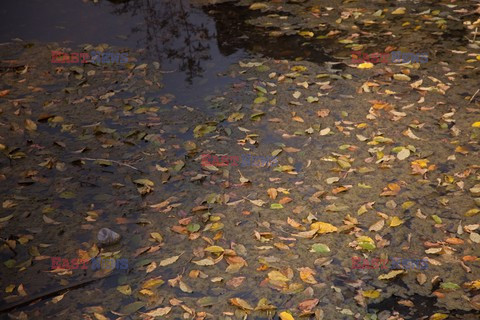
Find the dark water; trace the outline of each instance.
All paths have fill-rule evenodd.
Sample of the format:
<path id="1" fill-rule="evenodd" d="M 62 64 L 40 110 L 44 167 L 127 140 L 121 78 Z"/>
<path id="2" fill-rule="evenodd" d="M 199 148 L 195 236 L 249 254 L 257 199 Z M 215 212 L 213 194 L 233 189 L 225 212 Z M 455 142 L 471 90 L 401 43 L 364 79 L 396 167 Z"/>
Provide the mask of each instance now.
<path id="1" fill-rule="evenodd" d="M 141 51 L 138 63 L 159 61 L 164 72 L 164 92 L 175 95 L 175 103 L 202 107 L 206 96 L 218 93 L 234 80 L 223 75 L 229 66 L 241 59 L 256 55 L 277 58 L 297 58 L 298 55 L 309 60 L 324 61 L 327 57 L 321 49 L 303 46 L 301 37 L 286 37 L 274 38 L 266 36 L 264 30 L 257 30 L 244 22 L 253 16 L 252 11 L 245 8 L 235 6 L 234 1 L 212 6 L 194 6 L 187 0 L 139 0 L 109 1 L 53 0 L 4 0 L 0 9 L 0 42 L 6 42 L 18 38 L 26 41 L 57 42 L 60 46 L 71 47 L 73 52 L 78 45 L 87 44 L 97 45 L 102 43 Z"/>

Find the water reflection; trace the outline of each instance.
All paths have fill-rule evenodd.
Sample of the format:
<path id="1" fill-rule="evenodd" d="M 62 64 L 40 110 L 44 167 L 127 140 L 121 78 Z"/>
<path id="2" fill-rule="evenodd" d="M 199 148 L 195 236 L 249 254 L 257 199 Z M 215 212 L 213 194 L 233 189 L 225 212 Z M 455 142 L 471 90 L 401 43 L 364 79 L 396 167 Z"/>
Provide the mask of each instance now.
<path id="1" fill-rule="evenodd" d="M 166 0 L 162 1 L 144 0 L 127 1 L 115 0 L 108 0 L 116 5 L 114 14 L 121 15 L 129 13 L 133 16 L 141 16 L 143 23 L 132 28 L 132 33 L 144 35 L 136 47 L 145 48 L 145 53 L 161 63 L 163 67 L 167 65 L 171 67 L 176 65 L 179 71 L 185 72 L 190 83 L 194 77 L 199 76 L 205 71 L 204 62 L 211 59 L 211 41 L 215 36 L 212 25 L 197 13 L 186 0 Z"/>

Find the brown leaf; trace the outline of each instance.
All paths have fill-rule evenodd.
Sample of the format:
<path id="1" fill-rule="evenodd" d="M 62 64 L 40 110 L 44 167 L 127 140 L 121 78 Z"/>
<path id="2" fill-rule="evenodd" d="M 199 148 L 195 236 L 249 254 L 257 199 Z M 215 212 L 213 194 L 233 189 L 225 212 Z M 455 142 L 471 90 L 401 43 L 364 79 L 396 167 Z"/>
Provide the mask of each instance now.
<path id="1" fill-rule="evenodd" d="M 278 194 L 277 189 L 273 188 L 269 188 L 267 191 L 268 194 L 271 199 L 276 199 L 276 198 Z"/>
<path id="2" fill-rule="evenodd" d="M 328 116 L 330 112 L 330 110 L 328 109 L 322 109 L 318 111 L 317 112 L 317 116 L 323 118 Z"/>
<path id="3" fill-rule="evenodd" d="M 229 301 L 232 305 L 244 310 L 253 310 L 253 307 L 249 305 L 246 301 L 240 298 L 231 298 Z"/>
<path id="4" fill-rule="evenodd" d="M 294 201 L 290 198 L 288 197 L 284 197 L 278 201 L 280 202 L 278 203 L 282 204 L 291 203 L 289 202 Z"/>
<path id="5" fill-rule="evenodd" d="M 299 302 L 298 309 L 301 310 L 303 312 L 311 312 L 314 307 L 319 303 L 319 299 L 308 299 L 310 300 L 306 300 L 300 303 Z"/>

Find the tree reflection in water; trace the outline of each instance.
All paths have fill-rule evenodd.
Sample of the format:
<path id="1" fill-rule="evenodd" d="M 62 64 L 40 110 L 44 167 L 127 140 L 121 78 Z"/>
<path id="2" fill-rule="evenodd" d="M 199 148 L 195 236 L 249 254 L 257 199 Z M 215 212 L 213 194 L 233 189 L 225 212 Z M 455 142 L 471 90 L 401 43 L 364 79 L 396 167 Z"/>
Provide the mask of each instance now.
<path id="1" fill-rule="evenodd" d="M 143 43 L 138 44 L 140 48 L 145 48 L 146 54 L 161 64 L 162 68 L 176 68 L 187 75 L 186 81 L 192 83 L 193 78 L 202 76 L 205 61 L 211 60 L 210 47 L 209 41 L 214 38 L 214 32 L 210 30 L 202 18 L 192 13 L 192 8 L 187 0 L 108 0 L 116 5 L 113 13 L 121 15 L 129 13 L 133 16 L 139 15 L 143 16 L 144 23 L 137 27 L 132 28 L 132 33 L 144 33 L 145 37 L 141 37 Z"/>

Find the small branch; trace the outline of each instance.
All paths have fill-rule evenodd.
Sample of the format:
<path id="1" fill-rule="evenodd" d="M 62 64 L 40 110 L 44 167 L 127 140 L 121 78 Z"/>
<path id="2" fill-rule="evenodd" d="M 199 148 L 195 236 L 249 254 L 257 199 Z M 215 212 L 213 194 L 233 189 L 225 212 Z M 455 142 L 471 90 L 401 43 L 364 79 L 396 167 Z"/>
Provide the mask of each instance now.
<path id="1" fill-rule="evenodd" d="M 477 94 L 478 94 L 480 90 L 479 88 L 471 98 L 469 101 L 469 103 L 471 103 Z"/>
<path id="2" fill-rule="evenodd" d="M 0 308 L 0 313 L 8 312 L 14 309 L 26 306 L 38 300 L 40 301 L 52 297 L 57 296 L 65 292 L 75 289 L 81 288 L 86 286 L 92 283 L 109 277 L 114 274 L 111 274 L 100 278 L 81 281 L 63 288 L 54 289 L 37 295 L 32 297 L 25 300 L 14 302 L 6 305 Z"/>
<path id="3" fill-rule="evenodd" d="M 141 172 L 142 172 L 141 170 L 131 165 L 118 161 L 109 159 L 93 158 L 81 158 L 81 160 L 92 161 L 102 161 L 115 163 L 121 166 L 125 166 L 138 171 Z"/>

